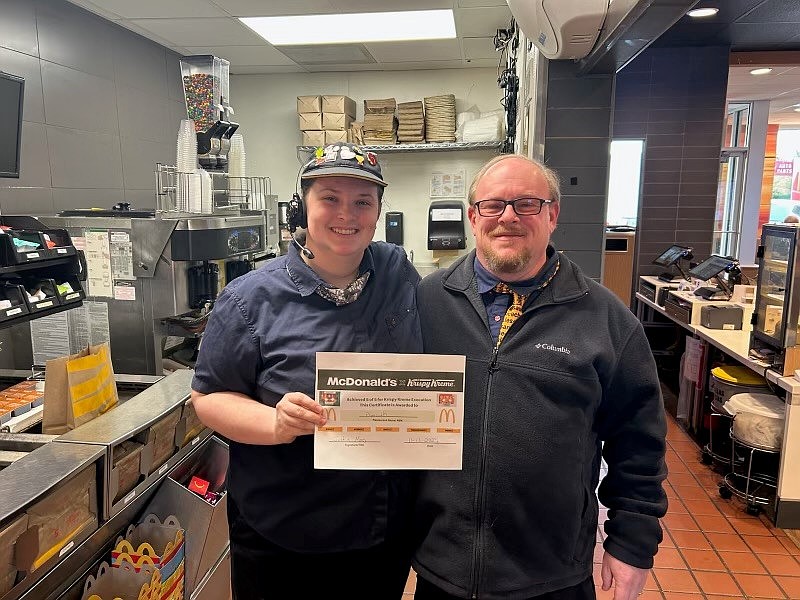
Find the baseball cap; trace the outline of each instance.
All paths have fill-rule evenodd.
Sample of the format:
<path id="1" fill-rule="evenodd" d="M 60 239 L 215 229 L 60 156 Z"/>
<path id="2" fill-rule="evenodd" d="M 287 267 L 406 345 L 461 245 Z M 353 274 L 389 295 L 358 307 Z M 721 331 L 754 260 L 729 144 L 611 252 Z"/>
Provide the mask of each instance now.
<path id="1" fill-rule="evenodd" d="M 376 154 L 370 151 L 365 151 L 358 145 L 347 143 L 338 143 L 316 148 L 313 159 L 307 162 L 302 169 L 300 178 L 303 180 L 330 176 L 351 177 L 373 182 L 384 188 L 388 185 L 383 178 L 380 165 Z"/>

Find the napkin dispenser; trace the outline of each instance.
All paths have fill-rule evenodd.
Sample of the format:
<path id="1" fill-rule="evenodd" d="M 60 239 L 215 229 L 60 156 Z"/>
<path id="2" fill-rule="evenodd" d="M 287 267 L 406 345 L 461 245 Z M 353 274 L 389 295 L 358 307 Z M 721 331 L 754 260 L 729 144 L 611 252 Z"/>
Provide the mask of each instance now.
<path id="1" fill-rule="evenodd" d="M 428 240 L 427 249 L 432 250 L 445 250 L 464 249 L 466 245 L 464 222 L 464 204 L 460 201 L 439 200 L 431 202 L 428 214 Z"/>

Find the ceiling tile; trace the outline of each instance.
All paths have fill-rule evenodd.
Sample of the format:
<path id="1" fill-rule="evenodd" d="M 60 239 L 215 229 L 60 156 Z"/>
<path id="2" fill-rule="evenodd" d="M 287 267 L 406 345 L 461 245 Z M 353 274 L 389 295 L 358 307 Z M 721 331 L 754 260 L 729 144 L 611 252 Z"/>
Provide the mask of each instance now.
<path id="1" fill-rule="evenodd" d="M 773 24 L 778 23 L 793 23 L 800 24 L 800 4 L 795 0 L 771 0 L 762 3 L 736 21 L 740 23 Z"/>
<path id="2" fill-rule="evenodd" d="M 209 0 L 137 0 L 133 3 L 129 0 L 99 0 L 102 4 L 102 8 L 117 14 L 125 18 L 173 18 L 196 17 L 224 17 L 228 14 L 217 7 Z"/>
<path id="3" fill-rule="evenodd" d="M 71 3 L 74 4 L 99 16 L 109 20 L 118 20 L 122 16 L 114 12 L 105 6 L 101 7 L 88 0 L 70 0 Z"/>
<path id="4" fill-rule="evenodd" d="M 407 62 L 453 60 L 462 60 L 462 54 L 458 38 L 451 40 L 426 40 L 411 42 L 386 42 L 365 44 L 372 56 L 379 62 L 388 62 L 392 63 Z"/>
<path id="5" fill-rule="evenodd" d="M 495 36 L 497 28 L 508 28 L 512 17 L 510 11 L 507 7 L 473 8 L 456 9 L 455 13 L 456 27 L 459 36 L 464 37 L 480 37 Z"/>
<path id="6" fill-rule="evenodd" d="M 247 75 L 251 74 L 278 73 L 290 73 L 305 72 L 307 70 L 297 65 L 291 66 L 277 66 L 273 65 L 263 66 L 265 65 L 257 66 L 243 66 L 231 67 L 231 75 Z"/>
<path id="7" fill-rule="evenodd" d="M 186 50 L 191 54 L 211 54 L 227 60 L 233 65 L 240 66 L 268 65 L 278 66 L 282 65 L 289 66 L 297 66 L 288 57 L 267 43 L 256 46 L 213 46 L 187 47 Z"/>
<path id="8" fill-rule="evenodd" d="M 422 70 L 464 68 L 463 60 L 453 61 L 430 61 L 395 63 L 378 63 L 371 65 L 339 65 L 319 66 L 309 67 L 309 71 L 314 72 L 362 71 L 385 71 L 408 70 Z"/>
<path id="9" fill-rule="evenodd" d="M 244 25 L 233 19 L 227 18 L 183 18 L 181 19 L 133 19 L 129 21 L 142 28 L 170 41 L 173 45 L 186 47 L 191 46 L 201 46 L 211 41 L 219 45 L 256 45 L 263 43 L 263 39 Z"/>
<path id="10" fill-rule="evenodd" d="M 488 59 L 495 58 L 499 61 L 500 53 L 496 51 L 494 47 L 493 38 L 489 37 L 468 37 L 463 39 L 464 52 L 465 58 L 472 59 Z"/>
<path id="11" fill-rule="evenodd" d="M 293 14 L 295 15 L 338 12 L 329 0 L 292 0 L 290 4 L 285 2 L 264 2 L 264 0 L 210 0 L 217 6 L 233 16 L 241 17 L 252 16 L 271 16 Z"/>
<path id="12" fill-rule="evenodd" d="M 457 0 L 457 4 L 459 8 L 471 8 L 488 7 L 507 6 L 506 0 Z"/>
<path id="13" fill-rule="evenodd" d="M 315 45 L 283 46 L 279 50 L 296 63 L 305 67 L 309 67 L 313 65 L 343 65 L 372 64 L 376 62 L 364 45 L 360 44 L 340 44 L 324 45 Z"/>
<path id="14" fill-rule="evenodd" d="M 374 0 L 367 5 L 361 0 L 330 0 L 339 11 L 347 13 L 370 12 L 403 11 L 444 9 L 453 8 L 453 0 Z"/>

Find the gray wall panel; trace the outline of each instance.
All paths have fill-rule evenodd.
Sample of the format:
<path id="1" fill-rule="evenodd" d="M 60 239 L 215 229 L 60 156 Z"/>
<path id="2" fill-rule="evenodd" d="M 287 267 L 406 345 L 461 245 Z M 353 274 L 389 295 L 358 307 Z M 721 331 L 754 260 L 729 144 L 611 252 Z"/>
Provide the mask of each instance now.
<path id="1" fill-rule="evenodd" d="M 58 188 L 116 188 L 123 189 L 122 169 L 119 138 L 113 135 L 49 126 L 47 132 L 53 187 Z"/>
<path id="2" fill-rule="evenodd" d="M 605 194 L 596 196 L 562 195 L 559 218 L 559 222 L 568 223 L 595 223 L 605 220 L 606 208 L 606 196 Z"/>
<path id="3" fill-rule="evenodd" d="M 157 97 L 168 97 L 166 58 L 167 49 L 143 37 L 121 35 L 114 45 L 113 50 L 114 76 L 117 83 L 124 86 L 138 89 Z"/>
<path id="4" fill-rule="evenodd" d="M 63 0 L 0 0 L 0 69 L 24 76 L 26 84 L 20 179 L 0 179 L 0 211 L 6 214 L 47 214 L 59 210 L 87 206 L 108 207 L 127 199 L 139 207 L 153 207 L 155 162 L 175 163 L 175 142 L 180 120 L 186 117 L 177 54 Z M 122 145 L 126 147 L 126 160 L 123 164 Z M 126 193 L 125 184 L 134 186 Z"/>
<path id="5" fill-rule="evenodd" d="M 30 215 L 36 215 L 53 214 L 53 204 L 52 189 L 49 187 L 9 188 L 4 188 L 0 187 L 0 213 L 7 215 L 15 214 Z"/>
<path id="6" fill-rule="evenodd" d="M 155 208 L 155 192 L 153 189 L 149 190 L 138 190 L 124 189 L 124 201 L 130 204 L 133 208 L 142 209 L 151 209 Z"/>
<path id="7" fill-rule="evenodd" d="M 42 59 L 98 76 L 110 79 L 114 78 L 113 59 L 112 25 L 98 17 L 82 9 L 61 0 L 39 2 L 37 6 L 37 21 L 40 55 Z"/>
<path id="8" fill-rule="evenodd" d="M 168 165 L 173 159 L 176 152 L 175 145 L 162 142 L 155 142 L 122 137 L 121 142 L 123 169 L 123 188 L 154 191 L 154 173 L 157 161 Z"/>
<path id="9" fill-rule="evenodd" d="M 117 108 L 114 81 L 53 63 L 42 61 L 42 81 L 46 114 L 48 124 L 94 132 L 113 133 L 117 132 Z"/>
<path id="10" fill-rule="evenodd" d="M 23 116 L 23 120 L 41 123 L 44 122 L 44 106 L 42 92 L 40 65 L 39 59 L 33 56 L 4 48 L 0 48 L 0 70 L 25 78 Z"/>
<path id="11" fill-rule="evenodd" d="M 547 111 L 546 119 L 548 132 L 551 137 L 600 137 L 606 139 L 608 135 L 608 125 L 611 113 L 610 108 L 571 108 L 567 109 L 551 109 Z"/>
<path id="12" fill-rule="evenodd" d="M 51 179 L 50 164 L 48 158 L 48 144 L 44 125 L 40 123 L 23 122 L 22 135 L 22 143 L 20 161 L 20 179 L 0 179 L 0 187 L 51 187 Z"/>
<path id="13" fill-rule="evenodd" d="M 34 56 L 38 56 L 39 52 L 37 35 L 35 7 L 33 2 L 29 0 L 1 0 L 0 5 L 0 11 L 2 11 L 2 18 L 0 18 L 0 46 Z"/>

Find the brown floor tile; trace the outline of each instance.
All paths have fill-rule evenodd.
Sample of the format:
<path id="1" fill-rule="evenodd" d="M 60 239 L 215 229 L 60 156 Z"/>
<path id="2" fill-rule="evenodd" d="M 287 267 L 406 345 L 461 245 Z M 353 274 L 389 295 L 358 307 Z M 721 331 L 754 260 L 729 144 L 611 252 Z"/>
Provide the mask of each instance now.
<path id="1" fill-rule="evenodd" d="M 674 592 L 701 593 L 689 570 L 669 569 L 663 569 L 655 568 L 653 571 L 656 579 L 663 592 Z"/>
<path id="2" fill-rule="evenodd" d="M 683 500 L 691 500 L 693 499 L 704 500 L 709 497 L 705 489 L 698 485 L 675 485 L 673 488 L 678 497 Z"/>
<path id="3" fill-rule="evenodd" d="M 764 554 L 786 554 L 786 549 L 778 538 L 771 536 L 755 536 L 746 535 L 742 536 L 745 541 L 755 553 L 759 555 Z"/>
<path id="4" fill-rule="evenodd" d="M 768 527 L 758 519 L 733 517 L 728 517 L 729 524 L 732 526 L 736 533 L 743 535 L 747 535 L 768 536 L 772 535 Z"/>
<path id="5" fill-rule="evenodd" d="M 657 591 L 661 591 L 656 581 L 652 570 L 649 570 L 647 576 L 646 581 L 643 589 L 650 591 L 656 590 Z"/>
<path id="6" fill-rule="evenodd" d="M 688 514 L 689 512 L 685 505 L 683 501 L 677 498 L 669 498 L 669 504 L 667 514 Z"/>
<path id="7" fill-rule="evenodd" d="M 782 599 L 787 598 L 770 576 L 763 575 L 735 574 L 734 577 L 747 596 L 755 598 L 765 598 Z"/>
<path id="8" fill-rule="evenodd" d="M 709 499 L 705 499 L 703 500 L 683 500 L 682 502 L 686 507 L 688 513 L 695 516 L 706 515 L 718 516 L 722 514 L 714 503 Z"/>
<path id="9" fill-rule="evenodd" d="M 676 592 L 666 592 L 663 597 L 667 600 L 701 600 L 704 595 L 698 594 Z"/>
<path id="10" fill-rule="evenodd" d="M 699 531 L 700 529 L 692 516 L 688 514 L 680 513 L 673 513 L 675 514 L 668 513 L 662 520 L 670 530 L 678 530 Z"/>
<path id="11" fill-rule="evenodd" d="M 728 517 L 743 518 L 749 518 L 754 520 L 758 520 L 754 517 L 748 517 L 745 511 L 744 505 L 735 500 L 728 500 L 716 499 L 716 495 L 713 496 L 715 504 L 721 513 Z"/>
<path id="12" fill-rule="evenodd" d="M 678 498 L 677 494 L 675 490 L 670 484 L 666 483 L 662 486 L 668 499 L 672 500 Z"/>
<path id="13" fill-rule="evenodd" d="M 725 571 L 726 567 L 716 553 L 708 550 L 686 549 L 682 549 L 681 552 L 690 569 L 695 570 L 718 571 Z"/>
<path id="14" fill-rule="evenodd" d="M 687 473 L 690 471 L 683 462 L 676 456 L 673 460 L 667 459 L 666 461 L 668 472 L 671 475 L 679 473 Z"/>
<path id="15" fill-rule="evenodd" d="M 711 594 L 706 594 L 705 597 L 706 600 L 732 600 L 732 596 L 726 596 Z"/>
<path id="16" fill-rule="evenodd" d="M 759 557 L 760 561 L 765 565 L 767 571 L 773 575 L 796 576 L 800 576 L 800 564 L 795 557 L 787 554 L 783 555 L 766 554 Z"/>
<path id="17" fill-rule="evenodd" d="M 705 515 L 696 515 L 695 519 L 700 530 L 707 533 L 737 533 L 725 517 L 721 516 Z"/>
<path id="18" fill-rule="evenodd" d="M 694 475 L 690 472 L 682 473 L 677 472 L 675 473 L 671 473 L 668 478 L 670 484 L 675 485 L 698 485 L 698 482 Z"/>
<path id="19" fill-rule="evenodd" d="M 791 539 L 787 538 L 778 538 L 790 554 L 796 557 L 800 557 L 800 549 Z"/>
<path id="20" fill-rule="evenodd" d="M 675 548 L 676 546 L 673 540 L 668 531 L 669 530 L 663 529 L 663 537 L 662 542 L 659 544 L 659 548 Z"/>
<path id="21" fill-rule="evenodd" d="M 738 535 L 734 534 L 714 533 L 708 533 L 706 536 L 713 546 L 715 548 L 720 551 L 724 550 L 728 551 L 745 552 L 749 550 L 749 548 L 742 538 Z"/>
<path id="22" fill-rule="evenodd" d="M 800 598 L 800 577 L 777 576 L 775 578 L 779 585 L 781 587 L 788 597 L 793 599 Z"/>
<path id="23" fill-rule="evenodd" d="M 658 568 L 685 569 L 688 567 L 687 566 L 677 549 L 667 548 L 660 548 L 654 559 L 654 566 Z"/>
<path id="24" fill-rule="evenodd" d="M 732 573 L 753 574 L 766 574 L 766 571 L 753 552 L 742 552 L 720 551 L 719 553 L 724 563 Z"/>
<path id="25" fill-rule="evenodd" d="M 741 591 L 729 573 L 717 572 L 695 571 L 694 575 L 701 589 L 705 594 L 710 593 L 726 595 L 741 595 Z"/>
<path id="26" fill-rule="evenodd" d="M 638 596 L 639 600 L 663 600 L 664 597 L 660 591 L 645 590 Z"/>
<path id="27" fill-rule="evenodd" d="M 698 531 L 671 530 L 670 533 L 677 548 L 684 549 L 711 549 L 711 545 L 704 535 Z"/>
<path id="28" fill-rule="evenodd" d="M 686 455 L 697 456 L 699 457 L 700 453 L 700 448 L 694 441 L 690 439 L 684 440 L 672 440 L 668 441 L 668 445 L 680 456 Z"/>

